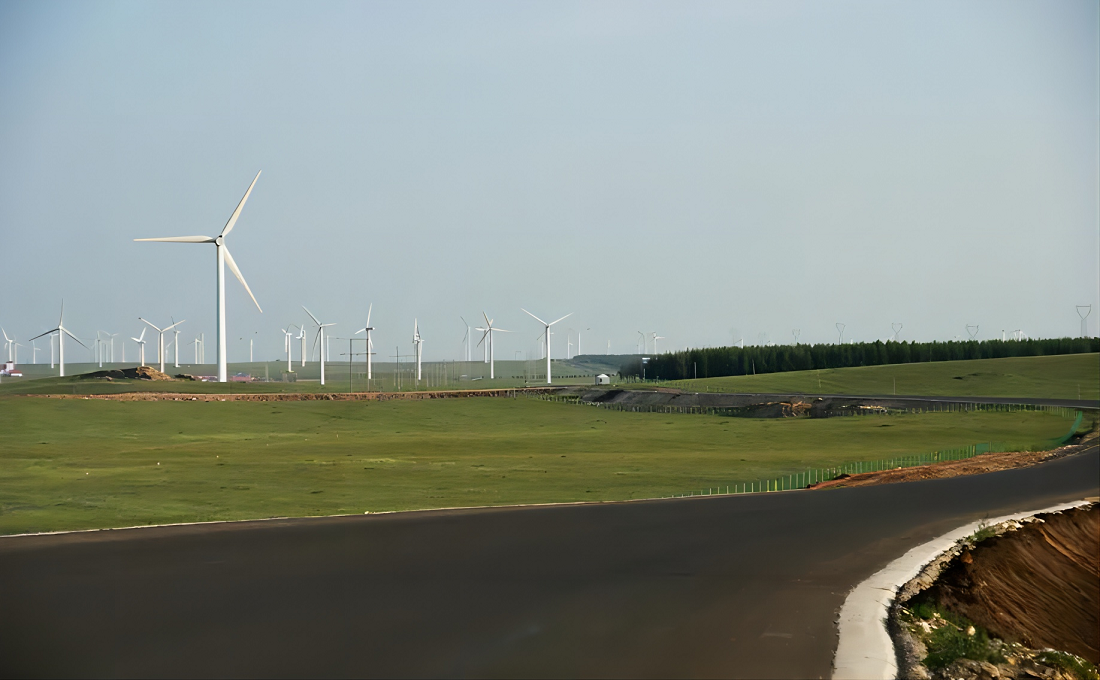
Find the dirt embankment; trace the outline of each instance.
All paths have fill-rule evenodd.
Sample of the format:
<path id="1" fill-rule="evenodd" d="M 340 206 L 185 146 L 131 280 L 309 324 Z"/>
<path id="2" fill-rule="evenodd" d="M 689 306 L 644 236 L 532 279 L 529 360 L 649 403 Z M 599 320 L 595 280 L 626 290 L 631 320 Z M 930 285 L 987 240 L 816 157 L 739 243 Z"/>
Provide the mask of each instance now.
<path id="1" fill-rule="evenodd" d="M 1031 466 L 1050 460 L 1078 453 L 1098 442 L 1098 431 L 1092 431 L 1074 443 L 1048 451 L 1030 452 L 1005 452 L 981 454 L 968 459 L 942 462 L 927 465 L 841 476 L 835 479 L 810 485 L 810 489 L 865 486 L 970 475 Z"/>
<path id="2" fill-rule="evenodd" d="M 71 394 L 27 395 L 42 398 L 79 399 L 95 399 L 117 401 L 198 401 L 213 402 L 236 401 L 263 402 L 314 401 L 370 401 L 417 400 L 482 397 L 513 397 L 532 392 L 553 391 L 558 388 L 525 388 L 516 389 L 453 390 L 443 391 L 387 392 L 343 393 L 288 393 L 224 394 L 210 393 L 204 394 L 160 392 L 131 392 L 116 394 L 78 395 Z"/>
<path id="3" fill-rule="evenodd" d="M 1094 498 L 1077 507 L 982 527 L 941 554 L 899 589 L 890 611 L 889 625 L 898 653 L 899 677 L 928 680 L 994 680 L 1046 678 L 1053 680 L 1095 680 L 1098 676 L 1095 664 L 1100 660 L 1100 501 Z"/>
<path id="4" fill-rule="evenodd" d="M 941 606 L 964 616 L 985 628 L 998 638 L 1036 649 L 1049 648 L 1073 653 L 1100 665 L 1100 506 L 1094 503 L 1083 508 L 1042 516 L 1039 521 L 1025 525 L 1013 532 L 985 540 L 955 560 L 928 592 Z"/>
<path id="5" fill-rule="evenodd" d="M 83 379 L 105 379 L 109 381 L 117 379 L 135 379 L 159 381 L 174 380 L 171 376 L 149 366 L 140 366 L 132 368 L 102 370 L 80 375 L 79 377 Z"/>

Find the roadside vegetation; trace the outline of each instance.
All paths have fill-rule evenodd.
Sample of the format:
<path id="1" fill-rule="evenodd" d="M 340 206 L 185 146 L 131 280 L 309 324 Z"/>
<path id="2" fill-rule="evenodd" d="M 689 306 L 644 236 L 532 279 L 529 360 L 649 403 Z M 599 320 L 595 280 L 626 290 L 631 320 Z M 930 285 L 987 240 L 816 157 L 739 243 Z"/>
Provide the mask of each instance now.
<path id="1" fill-rule="evenodd" d="M 992 440 L 1027 449 L 1066 433 L 1069 420 L 1043 411 L 904 414 L 825 419 L 753 419 L 706 415 L 619 412 L 518 397 L 376 402 L 253 402 L 130 401 L 0 397 L 0 534 L 192 521 L 337 514 L 465 506 L 652 498 L 787 474 L 810 468 L 934 451 Z"/>

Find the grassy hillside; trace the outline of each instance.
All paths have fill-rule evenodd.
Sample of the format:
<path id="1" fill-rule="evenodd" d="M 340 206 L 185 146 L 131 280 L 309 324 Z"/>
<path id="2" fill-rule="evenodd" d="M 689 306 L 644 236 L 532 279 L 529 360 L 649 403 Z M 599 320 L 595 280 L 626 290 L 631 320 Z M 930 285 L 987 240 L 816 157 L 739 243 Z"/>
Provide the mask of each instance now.
<path id="1" fill-rule="evenodd" d="M 0 534 L 186 521 L 313 515 L 474 505 L 623 499 L 660 496 L 770 477 L 804 469 L 996 441 L 1026 448 L 1066 433 L 1070 421 L 1047 413 L 940 413 L 822 419 L 755 420 L 714 416 L 624 413 L 527 399 L 470 399 L 417 402 L 126 402 L 0 397 Z"/>
<path id="2" fill-rule="evenodd" d="M 1079 399 L 1100 399 L 1100 354 L 1069 355 L 990 359 L 891 365 L 805 371 L 678 381 L 667 384 L 691 390 L 754 393 L 818 393 L 864 395 L 891 395 L 1021 397 Z"/>

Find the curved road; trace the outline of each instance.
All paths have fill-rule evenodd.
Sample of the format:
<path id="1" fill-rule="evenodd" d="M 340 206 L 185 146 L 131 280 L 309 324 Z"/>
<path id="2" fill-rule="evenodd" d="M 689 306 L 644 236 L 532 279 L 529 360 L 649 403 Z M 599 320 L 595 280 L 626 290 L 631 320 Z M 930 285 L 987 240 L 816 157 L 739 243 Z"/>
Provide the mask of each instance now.
<path id="1" fill-rule="evenodd" d="M 1030 468 L 967 477 L 860 488 L 603 504 L 419 512 L 355 517 L 271 521 L 0 538 L 0 674 L 44 676 L 627 676 L 828 677 L 836 641 L 835 615 L 849 589 L 904 552 L 966 521 L 1100 494 L 1100 452 L 1094 447 L 1083 453 Z"/>

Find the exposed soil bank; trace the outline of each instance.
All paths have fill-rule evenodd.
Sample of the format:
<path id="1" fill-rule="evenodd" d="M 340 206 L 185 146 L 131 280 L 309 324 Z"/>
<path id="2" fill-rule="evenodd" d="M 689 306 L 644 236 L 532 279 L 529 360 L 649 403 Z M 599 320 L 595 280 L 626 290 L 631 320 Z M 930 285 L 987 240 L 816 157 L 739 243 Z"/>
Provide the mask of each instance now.
<path id="1" fill-rule="evenodd" d="M 1096 677 L 1095 665 L 1100 659 L 1100 506 L 1094 498 L 1078 507 L 985 527 L 960 541 L 923 568 L 920 574 L 900 588 L 891 608 L 889 624 L 898 654 L 899 678 L 1045 678 L 1075 680 Z"/>
<path id="2" fill-rule="evenodd" d="M 326 393 L 281 393 L 225 394 L 212 393 L 202 394 L 163 392 L 135 392 L 116 394 L 84 395 L 65 394 L 27 395 L 28 397 L 70 399 L 94 399 L 120 401 L 203 401 L 210 402 L 227 401 L 278 402 L 297 401 L 367 401 L 418 400 L 481 397 L 512 397 L 528 393 L 553 392 L 559 388 L 544 388 L 457 390 L 398 392 Z"/>
<path id="3" fill-rule="evenodd" d="M 927 465 L 842 476 L 831 480 L 810 485 L 810 489 L 865 486 L 970 475 L 1031 466 L 1050 460 L 1078 453 L 1095 444 L 1098 439 L 1098 432 L 1093 430 L 1074 443 L 1047 451 L 1002 452 L 982 454 L 963 460 L 941 462 Z"/>
<path id="4" fill-rule="evenodd" d="M 928 593 L 944 608 L 959 613 L 985 628 L 996 637 L 1035 649 L 1048 648 L 1070 652 L 1100 665 L 1100 506 L 1092 504 L 1082 508 L 1038 517 L 1039 521 L 1024 525 L 1015 531 L 985 540 L 961 555 L 943 573 Z"/>

